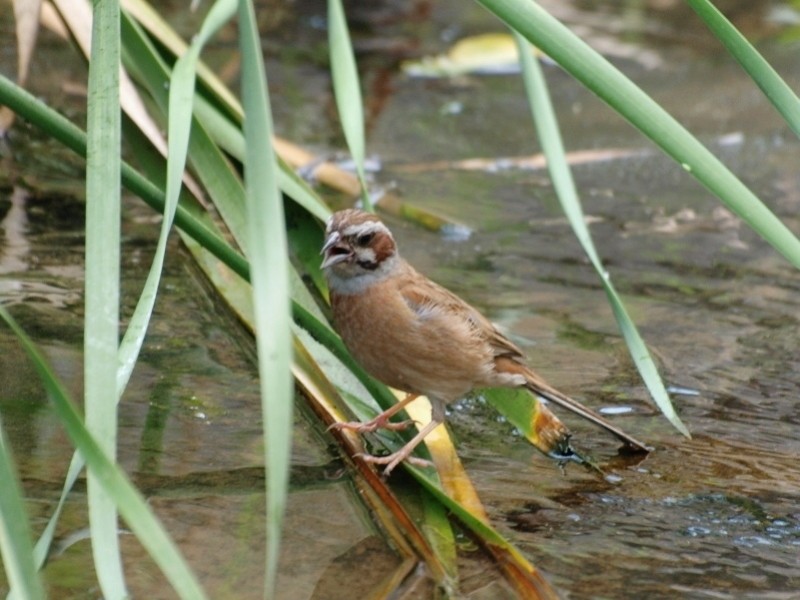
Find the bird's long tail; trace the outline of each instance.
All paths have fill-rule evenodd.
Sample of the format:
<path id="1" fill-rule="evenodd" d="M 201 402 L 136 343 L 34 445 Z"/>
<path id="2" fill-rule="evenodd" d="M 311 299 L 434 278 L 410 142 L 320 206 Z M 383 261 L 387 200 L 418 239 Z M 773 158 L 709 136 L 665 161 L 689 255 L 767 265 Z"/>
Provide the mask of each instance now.
<path id="1" fill-rule="evenodd" d="M 635 438 L 629 435 L 594 411 L 552 387 L 527 368 L 524 374 L 527 381 L 525 387 L 537 395 L 566 409 L 601 427 L 614 435 L 626 444 L 629 450 L 641 452 L 648 452 L 652 449 Z"/>

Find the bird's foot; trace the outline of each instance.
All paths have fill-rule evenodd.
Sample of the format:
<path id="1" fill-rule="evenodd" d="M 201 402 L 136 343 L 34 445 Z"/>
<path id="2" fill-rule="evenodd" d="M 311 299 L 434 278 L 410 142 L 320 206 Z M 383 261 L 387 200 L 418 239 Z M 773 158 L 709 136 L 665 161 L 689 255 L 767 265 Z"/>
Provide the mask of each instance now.
<path id="1" fill-rule="evenodd" d="M 404 430 L 413 425 L 416 421 L 410 419 L 399 422 L 395 422 L 389 421 L 389 417 L 383 415 L 379 415 L 372 420 L 365 422 L 356 421 L 352 422 L 340 422 L 332 424 L 328 429 L 341 430 L 345 429 L 355 431 L 359 433 L 370 433 L 379 429 L 383 429 L 395 431 L 399 431 Z"/>
<path id="2" fill-rule="evenodd" d="M 382 473 L 383 478 L 388 477 L 395 468 L 404 461 L 408 461 L 409 464 L 420 467 L 433 467 L 434 465 L 431 461 L 412 456 L 410 453 L 413 448 L 409 449 L 403 448 L 401 450 L 385 456 L 376 456 L 364 453 L 354 455 L 361 458 L 366 462 L 378 465 L 386 465 Z"/>

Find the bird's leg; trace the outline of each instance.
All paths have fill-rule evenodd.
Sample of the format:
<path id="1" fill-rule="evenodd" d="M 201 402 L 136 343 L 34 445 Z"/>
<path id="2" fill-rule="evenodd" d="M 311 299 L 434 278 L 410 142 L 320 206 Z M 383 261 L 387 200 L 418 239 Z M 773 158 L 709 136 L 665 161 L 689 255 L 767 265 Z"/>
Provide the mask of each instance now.
<path id="1" fill-rule="evenodd" d="M 435 466 L 432 462 L 412 456 L 410 455 L 416 447 L 439 425 L 445 421 L 445 403 L 435 398 L 430 398 L 431 404 L 431 420 L 407 443 L 399 450 L 387 456 L 378 457 L 364 454 L 360 455 L 364 460 L 373 464 L 379 464 L 386 465 L 383 471 L 383 478 L 388 477 L 395 467 L 405 460 L 416 466 L 427 467 Z"/>
<path id="2" fill-rule="evenodd" d="M 367 433 L 376 431 L 377 429 L 398 430 L 402 430 L 407 428 L 415 422 L 412 420 L 406 420 L 398 423 L 390 422 L 389 419 L 400 411 L 407 405 L 418 397 L 418 394 L 414 394 L 408 393 L 405 398 L 377 416 L 369 421 L 363 423 L 358 421 L 352 422 L 341 422 L 332 424 L 329 428 L 339 430 L 344 429 L 353 430 L 360 433 Z"/>
<path id="3" fill-rule="evenodd" d="M 424 427 L 407 443 L 399 450 L 387 456 L 376 456 L 365 454 L 358 455 L 368 463 L 386 465 L 383 471 L 383 477 L 388 477 L 392 470 L 402 462 L 406 460 L 417 466 L 433 466 L 431 462 L 411 456 L 411 454 L 417 445 L 421 443 L 425 437 L 443 421 L 434 418 Z"/>

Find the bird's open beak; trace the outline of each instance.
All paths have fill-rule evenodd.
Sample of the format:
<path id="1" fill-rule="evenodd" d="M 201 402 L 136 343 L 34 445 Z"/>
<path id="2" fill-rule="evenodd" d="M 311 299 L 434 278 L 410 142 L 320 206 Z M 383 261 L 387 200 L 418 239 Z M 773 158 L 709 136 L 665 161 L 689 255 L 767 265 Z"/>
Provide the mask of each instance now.
<path id="1" fill-rule="evenodd" d="M 324 257 L 321 267 L 323 269 L 327 268 L 347 260 L 353 256 L 353 251 L 349 246 L 341 241 L 341 236 L 339 232 L 334 231 L 326 239 L 320 252 Z"/>

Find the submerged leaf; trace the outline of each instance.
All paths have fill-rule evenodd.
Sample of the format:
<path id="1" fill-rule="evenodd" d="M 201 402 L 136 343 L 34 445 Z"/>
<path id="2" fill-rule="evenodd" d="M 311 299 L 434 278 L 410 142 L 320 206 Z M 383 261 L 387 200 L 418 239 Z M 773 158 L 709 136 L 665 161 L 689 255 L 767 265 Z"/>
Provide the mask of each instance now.
<path id="1" fill-rule="evenodd" d="M 519 60 L 517 48 L 511 35 L 504 33 L 488 33 L 461 39 L 452 46 L 446 54 L 430 57 L 425 57 L 417 61 L 406 61 L 400 66 L 405 73 L 413 77 L 450 77 L 466 74 L 505 74 L 519 72 Z"/>

